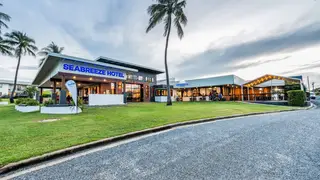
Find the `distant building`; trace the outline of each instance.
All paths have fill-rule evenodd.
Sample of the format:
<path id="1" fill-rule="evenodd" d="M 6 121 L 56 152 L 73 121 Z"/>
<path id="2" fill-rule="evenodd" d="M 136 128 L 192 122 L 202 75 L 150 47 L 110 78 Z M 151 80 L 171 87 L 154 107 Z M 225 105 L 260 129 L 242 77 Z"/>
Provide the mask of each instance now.
<path id="1" fill-rule="evenodd" d="M 14 85 L 14 81 L 12 80 L 4 79 L 0 79 L 0 98 L 1 96 L 10 95 Z M 18 93 L 23 93 L 24 89 L 29 85 L 31 85 L 31 82 L 23 81 L 17 81 L 16 92 L 16 93 L 20 94 Z"/>

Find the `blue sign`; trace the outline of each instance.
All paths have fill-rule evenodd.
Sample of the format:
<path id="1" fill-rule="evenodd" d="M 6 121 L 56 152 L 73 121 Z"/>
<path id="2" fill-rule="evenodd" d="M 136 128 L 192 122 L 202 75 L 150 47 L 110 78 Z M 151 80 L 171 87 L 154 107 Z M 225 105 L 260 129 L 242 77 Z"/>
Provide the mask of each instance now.
<path id="1" fill-rule="evenodd" d="M 177 86 L 180 87 L 178 86 L 183 87 L 188 85 L 188 83 L 187 83 L 179 83 L 175 85 Z"/>
<path id="2" fill-rule="evenodd" d="M 80 66 L 71 64 L 63 64 L 63 69 L 69 71 L 77 71 L 77 72 L 93 74 L 109 76 L 122 78 L 126 78 L 125 77 L 124 73 L 115 71 L 111 71 L 102 69 L 88 67 L 84 66 Z"/>

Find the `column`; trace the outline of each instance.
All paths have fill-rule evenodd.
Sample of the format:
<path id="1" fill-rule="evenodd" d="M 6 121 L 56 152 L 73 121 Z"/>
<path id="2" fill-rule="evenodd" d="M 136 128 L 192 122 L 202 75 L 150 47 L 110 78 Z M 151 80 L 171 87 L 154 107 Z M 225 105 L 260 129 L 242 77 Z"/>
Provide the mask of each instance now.
<path id="1" fill-rule="evenodd" d="M 234 97 L 235 92 L 234 89 L 234 85 L 232 85 L 232 97 L 234 102 L 235 100 L 235 95 Z"/>
<path id="2" fill-rule="evenodd" d="M 56 91 L 56 84 L 57 84 L 55 80 L 53 82 L 53 89 L 51 97 L 54 102 L 55 104 L 57 100 Z"/>
<path id="3" fill-rule="evenodd" d="M 53 92 L 51 93 L 56 93 L 56 81 L 54 79 L 53 84 Z"/>
<path id="4" fill-rule="evenodd" d="M 61 82 L 61 90 L 65 90 L 66 89 L 65 86 L 65 77 L 66 76 L 62 75 Z"/>
<path id="5" fill-rule="evenodd" d="M 123 92 L 122 92 L 124 99 L 124 103 L 127 103 L 126 88 L 126 84 L 124 80 L 122 84 L 123 88 Z"/>
<path id="6" fill-rule="evenodd" d="M 243 87 L 243 85 L 241 85 L 241 86 L 241 98 L 243 102 L 244 100 Z"/>
<path id="7" fill-rule="evenodd" d="M 61 80 L 61 87 L 59 100 L 59 104 L 67 104 L 67 100 L 66 99 L 67 95 L 65 85 L 65 77 L 66 76 L 62 75 Z"/>
<path id="8" fill-rule="evenodd" d="M 255 96 L 254 87 L 252 87 L 253 99 L 254 102 L 255 100 Z"/>
<path id="9" fill-rule="evenodd" d="M 43 88 L 40 88 L 40 93 L 39 102 L 42 103 L 43 103 L 43 96 L 42 98 L 43 94 Z"/>

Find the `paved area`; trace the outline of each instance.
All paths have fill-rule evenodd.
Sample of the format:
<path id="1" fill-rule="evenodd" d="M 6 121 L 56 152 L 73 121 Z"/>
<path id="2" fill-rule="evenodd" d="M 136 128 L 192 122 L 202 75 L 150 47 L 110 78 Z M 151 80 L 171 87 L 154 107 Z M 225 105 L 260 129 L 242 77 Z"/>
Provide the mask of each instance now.
<path id="1" fill-rule="evenodd" d="M 124 144 L 92 153 L 50 166 L 45 166 L 41 169 L 23 174 L 14 179 L 91 179 L 137 179 L 141 180 L 178 179 L 272 179 L 320 179 L 320 109 L 314 110 L 282 113 L 240 118 L 209 123 L 179 128 Z"/>

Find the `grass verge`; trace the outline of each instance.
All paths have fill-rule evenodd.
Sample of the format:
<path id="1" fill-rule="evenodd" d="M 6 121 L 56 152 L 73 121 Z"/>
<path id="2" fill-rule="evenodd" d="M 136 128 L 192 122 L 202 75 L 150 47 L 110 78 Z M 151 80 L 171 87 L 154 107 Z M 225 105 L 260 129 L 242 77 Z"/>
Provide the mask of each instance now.
<path id="1" fill-rule="evenodd" d="M 45 115 L 38 112 L 32 113 L 20 113 L 14 110 L 14 106 L 0 106 L 0 167 L 13 162 L 72 146 L 127 133 L 168 124 L 203 118 L 209 118 L 239 114 L 244 114 L 258 112 L 293 109 L 289 107 L 273 106 L 232 102 L 190 102 L 188 103 L 176 103 L 172 106 L 166 106 L 162 103 L 137 103 L 126 106 L 90 108 L 86 108 L 83 113 L 76 115 Z M 59 121 L 43 123 L 37 121 L 54 118 L 60 119 Z"/>

